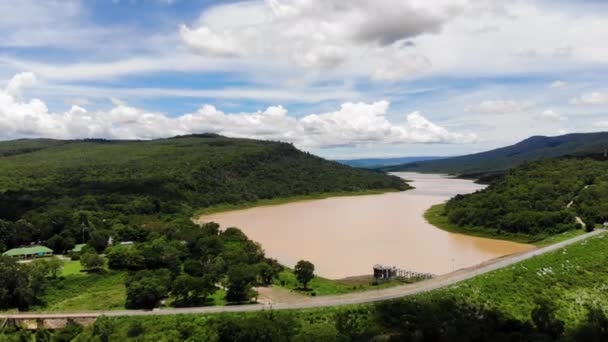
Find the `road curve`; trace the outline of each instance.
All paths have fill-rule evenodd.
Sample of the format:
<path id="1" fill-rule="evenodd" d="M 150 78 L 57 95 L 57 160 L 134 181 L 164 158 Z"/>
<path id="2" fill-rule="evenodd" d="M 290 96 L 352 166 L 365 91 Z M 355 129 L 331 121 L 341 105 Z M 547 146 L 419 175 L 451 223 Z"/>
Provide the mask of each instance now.
<path id="1" fill-rule="evenodd" d="M 82 312 L 34 313 L 20 313 L 0 314 L 0 319 L 43 319 L 92 318 L 104 315 L 113 317 L 130 316 L 170 315 L 183 314 L 205 314 L 227 312 L 248 312 L 266 310 L 278 310 L 314 308 L 366 303 L 394 299 L 426 292 L 452 285 L 479 275 L 503 268 L 533 257 L 554 251 L 585 239 L 605 233 L 606 229 L 599 229 L 571 239 L 530 251 L 497 259 L 485 264 L 463 269 L 425 281 L 390 288 L 339 295 L 313 297 L 305 302 L 288 304 L 277 303 L 270 305 L 257 304 L 245 305 L 223 306 L 169 309 L 148 311 L 141 310 L 100 311 Z"/>

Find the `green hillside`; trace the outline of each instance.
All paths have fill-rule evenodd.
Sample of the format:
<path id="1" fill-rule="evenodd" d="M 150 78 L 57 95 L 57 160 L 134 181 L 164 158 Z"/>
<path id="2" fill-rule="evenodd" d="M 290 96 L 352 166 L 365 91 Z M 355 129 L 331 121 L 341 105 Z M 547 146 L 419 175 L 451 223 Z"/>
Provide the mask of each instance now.
<path id="1" fill-rule="evenodd" d="M 450 224 L 460 227 L 459 231 L 499 237 L 526 237 L 530 241 L 535 241 L 548 236 L 577 228 L 575 217 L 579 215 L 586 224 L 594 225 L 608 220 L 608 159 L 595 160 L 590 158 L 573 158 L 547 159 L 525 164 L 515 168 L 503 179 L 478 192 L 467 195 L 459 195 L 448 201 L 443 214 Z"/>
<path id="2" fill-rule="evenodd" d="M 399 178 L 380 173 L 355 169 L 299 151 L 290 144 L 242 139 L 234 139 L 213 135 L 197 135 L 147 141 L 112 141 L 102 140 L 68 141 L 46 140 L 20 140 L 0 143 L 0 251 L 39 240 L 45 241 L 56 235 L 72 244 L 89 238 L 95 231 L 109 231 L 115 223 L 128 224 L 141 223 L 173 215 L 184 217 L 191 215 L 195 210 L 221 204 L 237 204 L 272 198 L 309 195 L 331 192 L 355 192 L 378 189 L 408 189 L 407 185 Z M 66 247 L 58 243 L 56 247 Z"/>
<path id="3" fill-rule="evenodd" d="M 578 155 L 603 154 L 608 148 L 608 132 L 571 134 L 556 137 L 534 136 L 513 145 L 489 151 L 462 156 L 435 160 L 404 164 L 382 168 L 382 170 L 394 172 L 399 171 L 407 171 L 429 173 L 442 173 L 463 175 L 476 178 L 491 176 L 528 161 L 532 161 L 546 157 L 557 157 L 570 155 L 574 156 Z"/>

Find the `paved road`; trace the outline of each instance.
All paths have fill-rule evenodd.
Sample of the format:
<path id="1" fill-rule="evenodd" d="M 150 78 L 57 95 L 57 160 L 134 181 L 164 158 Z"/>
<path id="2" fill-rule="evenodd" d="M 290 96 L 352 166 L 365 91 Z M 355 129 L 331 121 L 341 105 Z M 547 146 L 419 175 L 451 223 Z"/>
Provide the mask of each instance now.
<path id="1" fill-rule="evenodd" d="M 599 229 L 592 232 L 555 244 L 519 254 L 508 256 L 477 266 L 460 270 L 449 274 L 418 283 L 377 290 L 339 295 L 312 297 L 307 301 L 300 303 L 264 305 L 260 304 L 213 307 L 183 308 L 150 311 L 138 310 L 106 311 L 59 313 L 32 313 L 0 314 L 0 319 L 31 319 L 78 318 L 97 317 L 102 315 L 111 316 L 136 316 L 159 315 L 194 314 L 229 312 L 247 312 L 274 309 L 297 309 L 334 306 L 366 303 L 399 298 L 430 291 L 455 284 L 482 274 L 506 267 L 527 259 L 556 250 L 585 239 L 605 233 L 606 229 Z"/>

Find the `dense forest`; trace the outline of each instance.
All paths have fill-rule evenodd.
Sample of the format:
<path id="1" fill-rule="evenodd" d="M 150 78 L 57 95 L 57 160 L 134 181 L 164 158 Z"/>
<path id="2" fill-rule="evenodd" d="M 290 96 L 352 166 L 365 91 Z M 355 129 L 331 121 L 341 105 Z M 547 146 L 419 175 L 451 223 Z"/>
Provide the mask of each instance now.
<path id="1" fill-rule="evenodd" d="M 484 152 L 473 154 L 436 160 L 424 161 L 384 167 L 380 169 L 387 171 L 405 171 L 431 173 L 443 173 L 461 175 L 467 175 L 472 178 L 478 179 L 487 175 L 494 176 L 524 163 L 548 157 L 581 156 L 592 154 L 603 154 L 608 148 L 608 132 L 599 132 L 597 133 L 578 133 L 552 137 L 540 136 L 534 136 L 513 145 Z"/>
<path id="2" fill-rule="evenodd" d="M 88 140 L 83 141 L 23 140 L 0 143 L 0 251 L 37 241 L 44 243 L 58 253 L 71 249 L 75 243 L 88 242 L 96 244 L 110 236 L 137 241 L 142 225 L 157 221 L 168 222 L 176 218 L 189 218 L 195 210 L 219 204 L 236 204 L 264 199 L 331 192 L 353 192 L 374 189 L 394 189 L 403 190 L 409 188 L 401 179 L 381 173 L 357 169 L 322 159 L 296 149 L 290 144 L 242 139 L 233 139 L 210 134 L 146 141 L 122 141 Z"/>
<path id="3" fill-rule="evenodd" d="M 221 229 L 215 224 L 196 225 L 190 220 L 195 210 L 221 204 L 239 204 L 266 199 L 333 192 L 354 192 L 370 190 L 403 190 L 410 188 L 400 178 L 377 172 L 356 169 L 301 152 L 289 144 L 230 138 L 209 134 L 148 141 L 116 141 L 94 140 L 81 141 L 25 140 L 0 143 L 0 251 L 33 243 L 44 244 L 56 252 L 79 258 L 84 271 L 91 273 L 128 272 L 125 280 L 127 308 L 152 308 L 170 296 L 174 306 L 207 305 L 208 296 L 216 292 L 218 283 L 226 289 L 225 301 L 233 303 L 248 302 L 255 294 L 251 286 L 269 284 L 282 269 L 278 263 L 265 257 L 261 246 L 250 240 L 238 228 Z M 52 259 L 20 264 L 7 257 L 0 257 L 0 309 L 44 307 L 44 296 L 49 286 L 64 286 L 56 274 L 62 263 Z M 80 253 L 69 253 L 78 242 L 87 244 Z"/>
<path id="4" fill-rule="evenodd" d="M 465 228 L 491 230 L 498 234 L 505 233 L 515 233 L 541 237 L 581 227 L 577 223 L 574 217 L 578 216 L 590 226 L 608 220 L 608 206 L 606 201 L 608 192 L 608 162 L 602 157 L 594 158 L 571 158 L 547 159 L 525 164 L 511 170 L 505 178 L 476 193 L 468 195 L 458 195 L 446 203 L 445 210 L 449 222 Z"/>

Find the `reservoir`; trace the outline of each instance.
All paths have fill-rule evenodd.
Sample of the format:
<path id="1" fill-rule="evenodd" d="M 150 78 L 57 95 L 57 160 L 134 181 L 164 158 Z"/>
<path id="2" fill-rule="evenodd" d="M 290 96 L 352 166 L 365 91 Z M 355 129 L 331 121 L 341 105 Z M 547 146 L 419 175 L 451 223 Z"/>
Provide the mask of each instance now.
<path id="1" fill-rule="evenodd" d="M 430 225 L 423 217 L 424 212 L 433 205 L 441 203 L 458 194 L 472 193 L 485 187 L 468 180 L 456 179 L 438 175 L 407 173 L 394 174 L 408 180 L 415 190 L 376 195 L 330 198 L 232 211 L 202 216 L 200 220 L 206 222 L 215 221 L 223 227 L 238 227 L 251 239 L 260 243 L 268 256 L 279 260 L 282 264 L 292 267 L 302 258 L 315 264 L 315 274 L 328 278 L 334 279 L 371 274 L 373 265 L 380 264 L 418 272 L 426 272 L 438 275 L 448 273 L 457 269 L 476 265 L 495 258 L 532 249 L 532 245 L 469 236 L 447 232 Z"/>

